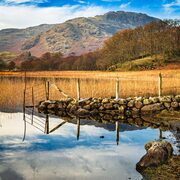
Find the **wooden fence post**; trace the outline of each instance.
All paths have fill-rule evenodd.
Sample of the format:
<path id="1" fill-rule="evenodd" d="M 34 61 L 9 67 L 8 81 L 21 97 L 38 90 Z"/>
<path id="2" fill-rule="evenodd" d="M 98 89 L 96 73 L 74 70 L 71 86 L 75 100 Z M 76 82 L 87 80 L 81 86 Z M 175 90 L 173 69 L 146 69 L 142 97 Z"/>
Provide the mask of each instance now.
<path id="1" fill-rule="evenodd" d="M 160 98 L 162 95 L 162 74 L 160 72 L 159 74 L 158 87 L 158 92 Z"/>
<path id="2" fill-rule="evenodd" d="M 77 100 L 80 100 L 80 79 L 78 79 L 77 82 Z"/>
<path id="3" fill-rule="evenodd" d="M 45 80 L 45 92 L 46 100 L 49 100 L 49 86 L 50 88 L 49 84 L 49 80 L 47 83 Z"/>
<path id="4" fill-rule="evenodd" d="M 117 77 L 116 82 L 116 100 L 120 99 L 119 98 L 119 79 Z"/>

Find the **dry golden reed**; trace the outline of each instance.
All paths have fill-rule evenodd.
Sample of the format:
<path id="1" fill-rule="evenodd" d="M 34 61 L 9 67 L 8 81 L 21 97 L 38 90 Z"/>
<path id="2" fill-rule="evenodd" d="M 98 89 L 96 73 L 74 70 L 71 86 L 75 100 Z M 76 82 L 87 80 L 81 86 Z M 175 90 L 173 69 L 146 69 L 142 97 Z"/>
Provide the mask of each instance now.
<path id="1" fill-rule="evenodd" d="M 63 99 L 64 97 L 54 88 L 52 84 L 55 84 L 63 91 L 70 96 L 76 98 L 77 90 L 76 86 L 77 78 L 80 78 L 80 94 L 82 98 L 91 97 L 110 97 L 115 96 L 116 92 L 116 79 L 119 78 L 119 93 L 120 97 L 148 96 L 158 96 L 158 76 L 161 71 L 163 78 L 163 86 L 162 84 L 163 91 L 163 95 L 174 94 L 180 94 L 180 70 L 156 70 L 154 71 L 126 72 L 94 72 L 77 71 L 43 72 L 27 72 L 27 77 L 26 104 L 32 105 L 32 87 L 33 87 L 35 103 L 37 105 L 39 101 L 44 100 L 45 98 L 45 81 L 50 81 L 50 99 L 54 100 Z M 0 109 L 17 108 L 21 108 L 23 103 L 24 78 L 24 73 L 20 72 L 0 72 L 1 79 L 0 80 Z"/>

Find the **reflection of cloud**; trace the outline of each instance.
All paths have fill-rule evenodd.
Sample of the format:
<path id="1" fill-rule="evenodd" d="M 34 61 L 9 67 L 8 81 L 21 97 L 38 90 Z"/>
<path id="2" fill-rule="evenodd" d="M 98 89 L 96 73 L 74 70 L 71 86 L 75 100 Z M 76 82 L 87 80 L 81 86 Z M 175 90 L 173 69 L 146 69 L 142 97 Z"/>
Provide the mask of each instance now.
<path id="1" fill-rule="evenodd" d="M 16 172 L 9 168 L 1 172 L 0 173 L 0 179 L 3 179 L 1 180 L 6 179 L 10 179 L 8 180 L 12 179 L 19 180 L 23 180 L 24 178 Z"/>
<path id="2" fill-rule="evenodd" d="M 128 145 L 123 145 L 118 147 L 114 146 L 110 148 L 97 148 L 99 149 L 84 147 L 78 147 L 70 150 L 66 149 L 61 151 L 34 153 L 36 152 L 28 153 L 18 153 L 12 158 L 15 160 L 6 162 L 6 163 L 11 162 L 8 164 L 13 171 L 20 172 L 23 177 L 27 177 L 32 180 L 34 175 L 36 179 L 53 179 L 63 178 L 66 179 L 104 179 L 105 177 L 108 179 L 119 179 L 119 175 L 121 175 L 122 179 L 127 179 L 130 177 L 133 179 L 137 179 L 141 177 L 135 170 L 135 164 L 139 159 L 144 152 L 136 146 L 132 146 L 130 149 Z M 34 172 L 35 174 L 31 173 Z M 136 156 L 133 155 L 136 154 Z"/>
<path id="3" fill-rule="evenodd" d="M 104 129 L 85 125 L 81 126 L 80 140 L 76 142 L 76 132 L 77 126 L 74 124 L 67 123 L 62 126 L 53 133 L 48 135 L 42 133 L 30 125 L 27 126 L 27 137 L 25 142 L 22 142 L 22 136 L 23 122 L 21 113 L 15 113 L 10 116 L 6 113 L 0 113 L 0 118 L 2 118 L 2 127 L 0 131 L 0 146 L 1 154 L 0 172 L 6 172 L 10 169 L 26 179 L 71 179 L 88 179 L 110 179 L 119 180 L 119 177 L 124 180 L 129 178 L 134 179 L 141 179 L 141 177 L 135 170 L 135 165 L 145 152 L 144 148 L 144 144 L 151 140 L 158 138 L 158 130 L 153 130 L 149 128 L 140 130 L 119 132 L 120 141 L 119 146 L 116 145 L 115 139 L 116 139 L 114 131 L 108 131 Z M 62 122 L 62 120 L 55 118 L 50 118 L 50 129 Z M 104 135 L 104 139 L 99 138 L 100 135 Z"/>

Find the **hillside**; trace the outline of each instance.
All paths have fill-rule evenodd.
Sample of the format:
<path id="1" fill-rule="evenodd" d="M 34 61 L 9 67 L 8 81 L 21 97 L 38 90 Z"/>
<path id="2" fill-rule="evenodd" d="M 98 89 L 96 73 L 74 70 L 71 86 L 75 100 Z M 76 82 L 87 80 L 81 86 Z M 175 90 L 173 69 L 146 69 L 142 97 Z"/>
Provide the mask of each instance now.
<path id="1" fill-rule="evenodd" d="M 98 48 L 102 47 L 103 42 L 114 34 L 118 31 L 123 29 L 134 28 L 138 26 L 144 25 L 148 23 L 153 21 L 157 21 L 158 19 L 145 15 L 147 14 L 128 12 L 119 11 L 115 12 L 109 12 L 103 15 L 87 18 L 82 17 L 73 19 L 60 24 L 50 25 L 42 25 L 34 27 L 23 29 L 6 29 L 0 31 L 0 51 L 20 52 L 29 51 L 34 55 L 39 56 L 47 52 L 62 52 L 65 56 L 70 55 L 79 55 L 90 52 L 94 51 Z"/>

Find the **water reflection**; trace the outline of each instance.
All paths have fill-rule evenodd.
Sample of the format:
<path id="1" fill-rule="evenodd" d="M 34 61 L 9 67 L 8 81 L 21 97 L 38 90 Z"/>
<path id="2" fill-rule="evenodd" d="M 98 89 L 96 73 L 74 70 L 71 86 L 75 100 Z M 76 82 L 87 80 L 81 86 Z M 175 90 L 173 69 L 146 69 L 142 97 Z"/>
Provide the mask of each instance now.
<path id="1" fill-rule="evenodd" d="M 32 113 L 26 114 L 26 137 L 24 142 L 22 142 L 22 138 L 24 131 L 23 113 L 17 113 L 12 114 L 6 113 L 0 113 L 0 118 L 2 125 L 0 129 L 0 148 L 1 152 L 0 157 L 0 176 L 3 180 L 4 177 L 11 179 L 87 179 L 120 179 L 125 180 L 130 178 L 133 179 L 142 179 L 141 175 L 135 170 L 135 165 L 145 152 L 144 149 L 144 144 L 151 140 L 158 139 L 158 129 L 154 129 L 125 124 L 121 122 L 117 122 L 114 124 L 102 124 L 92 121 L 84 119 L 71 119 L 71 121 L 53 117 L 46 115 L 41 118 L 35 114 L 32 122 Z M 174 142 L 175 140 L 171 132 L 167 131 L 168 132 L 163 132 L 163 136 Z M 99 138 L 103 136 L 105 138 Z M 118 142 L 118 147 L 116 144 Z"/>

